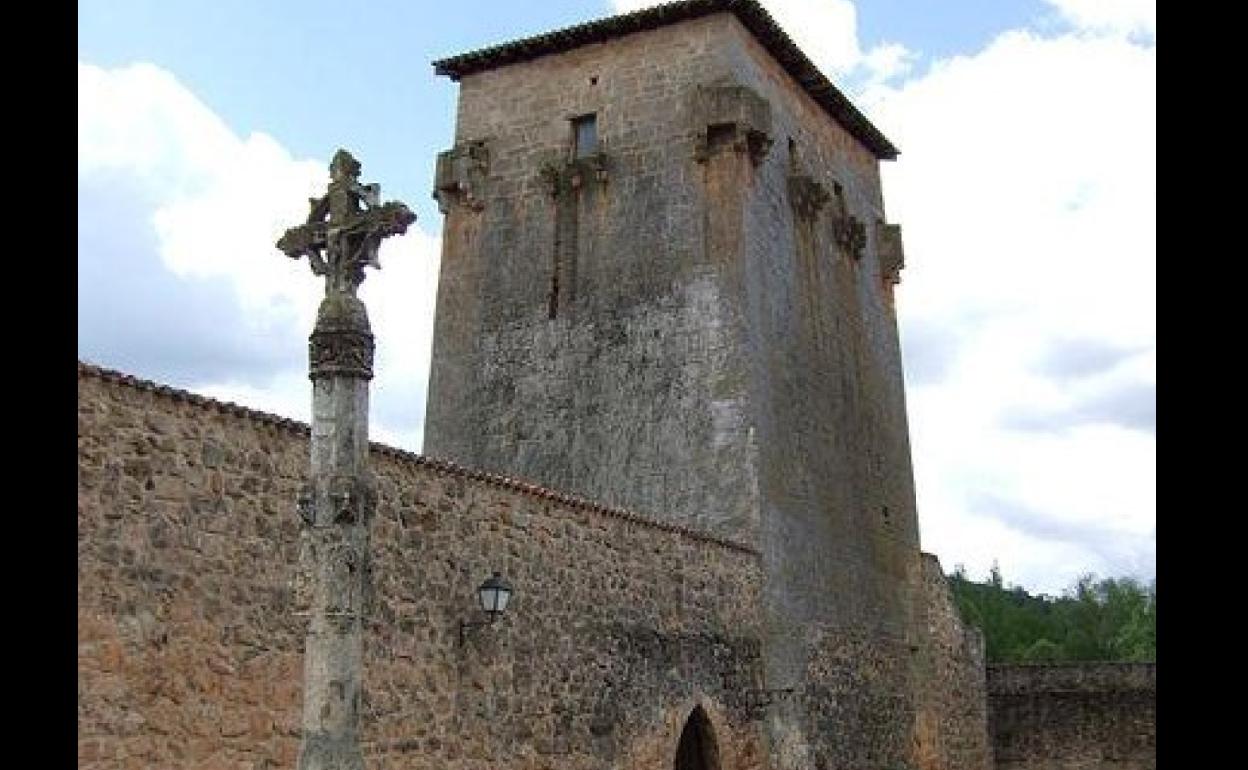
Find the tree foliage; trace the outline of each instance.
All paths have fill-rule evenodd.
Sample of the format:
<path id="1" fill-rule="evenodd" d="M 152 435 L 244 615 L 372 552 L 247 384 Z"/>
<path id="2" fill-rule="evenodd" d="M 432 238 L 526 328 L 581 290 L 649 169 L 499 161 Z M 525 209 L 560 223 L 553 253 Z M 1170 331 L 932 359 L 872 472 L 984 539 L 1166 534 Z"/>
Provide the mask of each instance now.
<path id="1" fill-rule="evenodd" d="M 964 620 L 980 628 L 984 634 L 988 662 L 1094 661 L 1152 661 L 1156 659 L 1156 580 L 1145 584 L 1132 578 L 1097 578 L 1090 574 L 1083 576 L 1060 597 L 1033 596 L 1019 586 L 1006 586 L 995 563 L 988 579 L 982 583 L 969 580 L 963 567 L 957 567 L 949 579 L 955 602 Z"/>

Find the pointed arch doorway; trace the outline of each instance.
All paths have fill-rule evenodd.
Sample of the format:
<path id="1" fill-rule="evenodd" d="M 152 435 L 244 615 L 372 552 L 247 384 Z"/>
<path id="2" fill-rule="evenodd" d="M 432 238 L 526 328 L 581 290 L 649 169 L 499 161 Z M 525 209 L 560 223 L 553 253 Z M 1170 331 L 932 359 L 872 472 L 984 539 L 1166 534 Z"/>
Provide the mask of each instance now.
<path id="1" fill-rule="evenodd" d="M 720 770 L 718 748 L 711 722 L 700 705 L 693 709 L 683 728 L 678 745 L 673 770 Z"/>

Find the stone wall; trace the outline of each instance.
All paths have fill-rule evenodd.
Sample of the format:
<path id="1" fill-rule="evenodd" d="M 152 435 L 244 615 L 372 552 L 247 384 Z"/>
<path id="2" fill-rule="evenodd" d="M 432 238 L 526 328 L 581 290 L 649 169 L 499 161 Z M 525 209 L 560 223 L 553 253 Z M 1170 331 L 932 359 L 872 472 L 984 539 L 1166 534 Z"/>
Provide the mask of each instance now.
<path id="1" fill-rule="evenodd" d="M 987 669 L 989 720 L 997 770 L 1154 770 L 1156 766 L 1156 665 L 1151 663 L 1078 663 L 1068 664 L 994 665 Z"/>
<path id="2" fill-rule="evenodd" d="M 697 704 L 709 716 L 723 769 L 761 767 L 763 755 L 757 703 L 750 691 L 758 686 L 760 649 L 756 615 L 760 578 L 757 554 L 747 547 L 513 481 L 373 445 L 381 496 L 373 531 L 375 587 L 365 649 L 364 749 L 370 768 L 490 769 L 648 768 L 671 765 L 686 718 Z M 79 768 L 293 768 L 298 745 L 303 629 L 291 606 L 298 523 L 294 503 L 308 464 L 307 426 L 80 365 L 78 486 Z M 473 589 L 495 569 L 515 584 L 513 606 L 497 624 L 469 629 L 461 646 L 459 622 L 478 619 Z"/>
<path id="3" fill-rule="evenodd" d="M 991 770 L 993 763 L 992 745 L 989 738 L 985 670 L 985 644 L 980 630 L 963 622 L 938 559 L 929 553 L 921 556 L 921 600 L 918 604 L 919 616 L 916 623 L 920 631 L 920 645 L 912 653 L 916 697 L 915 762 L 919 769 L 954 768 L 961 770 Z"/>
<path id="4" fill-rule="evenodd" d="M 858 650 L 874 638 L 894 658 L 879 665 L 838 652 L 836 671 L 862 663 L 848 679 L 865 683 L 840 694 L 863 702 L 838 706 L 881 727 L 869 747 L 846 748 L 847 725 L 824 719 L 820 737 L 802 734 L 811 724 L 783 709 L 771 742 L 822 743 L 833 768 L 886 760 L 908 751 L 915 710 L 908 678 L 913 593 L 918 589 L 918 533 L 890 268 L 879 235 L 884 216 L 877 158 L 811 98 L 731 13 L 716 13 L 466 75 L 461 79 L 455 145 L 439 159 L 438 194 L 446 211 L 425 449 L 477 467 L 509 472 L 755 545 L 763 554 L 766 687 L 803 689 L 824 665 L 817 649 Z M 594 113 L 602 150 L 592 158 L 572 159 L 572 119 Z M 903 700 L 883 713 L 872 704 Z"/>
<path id="5" fill-rule="evenodd" d="M 921 586 L 916 596 L 913 634 L 903 637 L 823 624 L 806 627 L 803 642 L 810 653 L 803 688 L 792 701 L 777 705 L 775 759 L 778 767 L 848 768 L 911 768 L 915 770 L 992 770 L 992 750 L 988 735 L 983 637 L 978 630 L 962 623 L 937 557 L 922 553 L 913 564 Z"/>
<path id="6" fill-rule="evenodd" d="M 706 236 L 707 188 L 697 157 L 707 126 L 697 126 L 695 87 L 723 70 L 716 48 L 731 17 L 721 13 L 466 76 L 461 80 L 454 148 L 439 160 L 438 193 L 446 209 L 424 450 L 484 470 L 525 475 L 549 486 L 751 543 L 757 535 L 757 507 L 746 389 L 747 363 L 735 341 L 737 295 L 728 296 L 719 266 L 732 260 L 732 251 L 709 249 Z M 573 117 L 596 114 L 600 154 L 572 159 Z"/>
<path id="7" fill-rule="evenodd" d="M 911 677 L 915 649 L 926 645 L 922 627 L 914 625 L 914 595 L 921 581 L 918 531 L 891 277 L 882 271 L 876 225 L 884 219 L 878 160 L 820 107 L 735 18 L 725 26 L 721 49 L 728 81 L 769 104 L 771 151 L 758 162 L 724 155 L 709 162 L 735 162 L 742 168 L 737 205 L 742 211 L 736 248 L 741 355 L 750 362 L 749 387 L 758 458 L 760 542 L 764 563 L 765 647 L 769 682 L 805 681 L 807 701 L 771 728 L 773 744 L 785 746 L 788 733 L 803 732 L 811 755 L 780 753 L 778 768 L 897 767 L 916 759 L 919 684 Z"/>

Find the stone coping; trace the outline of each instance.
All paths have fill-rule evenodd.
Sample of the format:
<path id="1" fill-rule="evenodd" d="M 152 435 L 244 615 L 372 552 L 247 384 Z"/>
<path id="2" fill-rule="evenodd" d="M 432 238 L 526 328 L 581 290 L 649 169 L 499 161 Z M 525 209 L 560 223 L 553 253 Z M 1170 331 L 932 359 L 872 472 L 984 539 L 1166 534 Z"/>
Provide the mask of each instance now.
<path id="1" fill-rule="evenodd" d="M 754 547 L 686 527 L 666 522 L 625 509 L 600 504 L 575 495 L 550 489 L 525 480 L 471 469 L 451 461 L 427 456 L 375 442 L 370 442 L 370 451 L 429 468 L 438 473 L 482 482 L 574 508 L 677 534 L 683 537 L 759 557 L 761 553 Z M 310 426 L 304 422 L 204 396 L 89 363 L 78 361 L 78 376 L 94 378 L 161 396 L 176 402 L 183 402 L 256 423 L 272 426 L 305 437 L 310 437 Z"/>
<path id="2" fill-rule="evenodd" d="M 810 60 L 756 0 L 684 0 L 666 3 L 448 57 L 432 62 L 436 74 L 448 76 L 457 81 L 466 75 L 569 50 L 574 48 L 721 12 L 733 13 L 820 107 L 874 153 L 878 159 L 894 160 L 900 152 Z"/>
<path id="3" fill-rule="evenodd" d="M 1000 663 L 986 665 L 988 693 L 1000 695 L 1017 695 L 1033 693 L 1083 693 L 1126 691 L 1156 691 L 1156 662 L 1100 661 L 1077 662 Z"/>

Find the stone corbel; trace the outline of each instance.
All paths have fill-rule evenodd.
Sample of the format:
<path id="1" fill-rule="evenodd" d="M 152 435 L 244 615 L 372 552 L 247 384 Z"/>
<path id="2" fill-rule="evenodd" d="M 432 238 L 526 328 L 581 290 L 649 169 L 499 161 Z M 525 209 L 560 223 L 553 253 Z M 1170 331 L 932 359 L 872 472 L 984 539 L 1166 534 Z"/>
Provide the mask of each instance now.
<path id="1" fill-rule="evenodd" d="M 539 176 L 542 182 L 543 187 L 551 198 L 558 197 L 562 174 L 559 166 L 552 162 L 547 162 L 542 164 L 539 170 Z"/>
<path id="2" fill-rule="evenodd" d="M 725 148 L 748 155 L 753 166 L 760 164 L 769 152 L 773 142 L 771 135 L 772 118 L 770 105 L 764 98 L 749 88 L 741 85 L 725 86 L 700 86 L 695 89 L 692 110 L 694 125 L 694 157 L 697 162 L 705 162 L 718 150 Z"/>
<path id="3" fill-rule="evenodd" d="M 488 174 L 489 154 L 485 139 L 457 143 L 452 149 L 440 153 L 437 158 L 433 197 L 437 200 L 440 211 L 445 215 L 454 204 L 462 204 L 476 212 L 484 208 L 484 184 Z"/>
<path id="4" fill-rule="evenodd" d="M 900 282 L 900 272 L 904 267 L 904 252 L 900 225 L 888 224 L 879 219 L 876 224 L 876 230 L 877 252 L 880 265 L 881 277 L 888 283 L 894 285 Z"/>
<path id="5" fill-rule="evenodd" d="M 749 154 L 752 164 L 755 166 L 759 165 L 768 153 L 773 143 L 773 139 L 767 134 L 761 131 L 751 130 L 747 130 L 745 140 L 745 149 Z"/>
<path id="6" fill-rule="evenodd" d="M 832 225 L 834 238 L 841 249 L 855 260 L 861 260 L 867 241 L 865 224 L 851 215 L 846 214 L 835 219 Z"/>
<path id="7" fill-rule="evenodd" d="M 573 189 L 577 189 L 590 180 L 603 184 L 608 180 L 608 170 L 607 154 L 600 143 L 598 151 L 590 155 L 572 160 L 567 166 L 568 182 Z"/>
<path id="8" fill-rule="evenodd" d="M 831 194 L 822 184 L 809 176 L 800 174 L 791 174 L 788 178 L 788 187 L 790 202 L 798 216 L 803 219 L 813 221 L 818 217 L 819 213 L 831 198 Z"/>
<path id="9" fill-rule="evenodd" d="M 544 189 L 552 198 L 556 198 L 565 191 L 579 189 L 591 181 L 604 185 L 609 177 L 609 155 L 600 145 L 600 149 L 591 155 L 562 161 L 550 159 L 542 163 L 538 172 Z"/>

